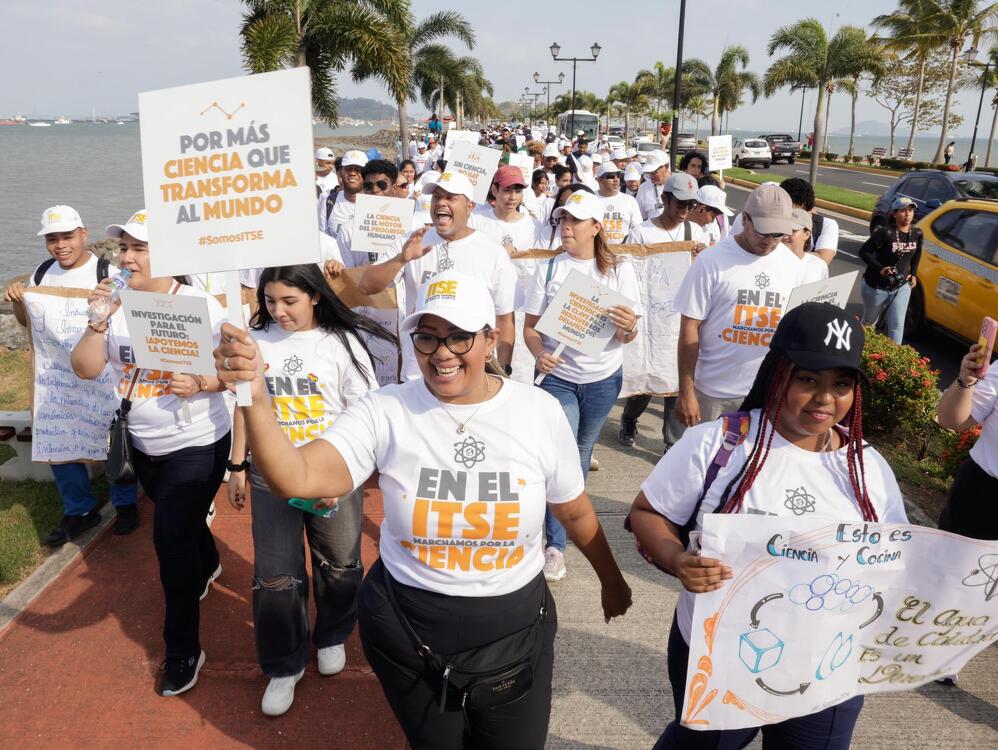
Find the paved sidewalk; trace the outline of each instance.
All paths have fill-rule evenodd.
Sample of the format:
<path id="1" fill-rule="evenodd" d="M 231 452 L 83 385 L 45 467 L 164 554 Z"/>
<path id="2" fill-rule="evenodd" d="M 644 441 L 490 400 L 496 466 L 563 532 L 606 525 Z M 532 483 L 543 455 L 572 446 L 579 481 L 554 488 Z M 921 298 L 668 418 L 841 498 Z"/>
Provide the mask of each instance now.
<path id="1" fill-rule="evenodd" d="M 361 653 L 356 635 L 347 643 L 348 667 L 340 676 L 321 678 L 312 664 L 297 689 L 295 705 L 286 716 L 273 720 L 260 715 L 259 702 L 266 683 L 256 664 L 251 626 L 250 591 L 252 548 L 249 513 L 234 512 L 220 494 L 215 525 L 224 572 L 203 604 L 202 634 L 207 660 L 197 688 L 176 699 L 162 699 L 153 692 L 161 655 L 162 598 L 152 545 L 148 503 L 144 506 L 141 530 L 126 539 L 104 534 L 0 634 L 0 748 L 46 748 L 287 747 L 295 744 L 349 750 L 393 750 L 406 744 Z M 597 580 L 578 551 L 568 550 L 569 577 L 553 586 L 561 626 L 556 647 L 555 692 L 548 748 L 649 748 L 672 714 L 672 700 L 665 674 L 665 644 L 677 593 L 677 584 L 640 559 L 622 525 L 628 506 L 661 453 L 661 408 L 656 401 L 642 419 L 637 447 L 620 450 L 615 439 L 620 407 L 614 409 L 595 454 L 603 468 L 590 475 L 590 490 L 601 521 L 634 592 L 635 605 L 624 619 L 603 624 Z M 998 748 L 998 649 L 992 646 L 967 666 L 956 689 L 930 685 L 914 691 L 868 697 L 852 747 L 861 749 Z M 367 494 L 363 555 L 368 566 L 374 557 L 381 506 L 377 492 Z"/>

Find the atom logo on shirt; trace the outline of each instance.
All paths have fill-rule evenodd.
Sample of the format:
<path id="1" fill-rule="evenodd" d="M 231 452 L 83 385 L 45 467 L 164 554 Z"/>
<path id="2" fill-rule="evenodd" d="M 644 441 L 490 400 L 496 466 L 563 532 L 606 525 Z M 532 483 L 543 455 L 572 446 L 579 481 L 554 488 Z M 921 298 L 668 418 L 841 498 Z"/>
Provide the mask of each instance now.
<path id="1" fill-rule="evenodd" d="M 760 273 L 755 276 L 755 283 L 758 288 L 761 289 L 768 287 L 771 281 L 770 277 L 764 273 Z"/>
<path id="2" fill-rule="evenodd" d="M 816 499 L 813 495 L 809 494 L 804 486 L 795 488 L 785 490 L 785 507 L 793 512 L 797 516 L 801 516 L 807 513 L 815 511 L 815 503 Z"/>
<path id="3" fill-rule="evenodd" d="M 454 444 L 455 452 L 455 461 L 462 464 L 469 469 L 473 468 L 476 464 L 485 459 L 485 444 L 469 435 L 465 439 Z"/>
<path id="4" fill-rule="evenodd" d="M 292 355 L 292 356 L 284 360 L 283 366 L 284 374 L 290 377 L 300 372 L 303 366 L 303 362 L 297 355 Z"/>

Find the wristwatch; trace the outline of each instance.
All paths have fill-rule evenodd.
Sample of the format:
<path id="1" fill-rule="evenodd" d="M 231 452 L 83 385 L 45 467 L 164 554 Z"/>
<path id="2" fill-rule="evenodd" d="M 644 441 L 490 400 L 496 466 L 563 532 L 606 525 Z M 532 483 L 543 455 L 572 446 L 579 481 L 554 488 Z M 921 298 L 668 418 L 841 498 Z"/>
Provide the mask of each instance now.
<path id="1" fill-rule="evenodd" d="M 233 472 L 242 472 L 248 469 L 250 465 L 250 461 L 248 459 L 244 459 L 240 464 L 233 464 L 230 459 L 226 461 L 226 467 L 228 471 Z"/>

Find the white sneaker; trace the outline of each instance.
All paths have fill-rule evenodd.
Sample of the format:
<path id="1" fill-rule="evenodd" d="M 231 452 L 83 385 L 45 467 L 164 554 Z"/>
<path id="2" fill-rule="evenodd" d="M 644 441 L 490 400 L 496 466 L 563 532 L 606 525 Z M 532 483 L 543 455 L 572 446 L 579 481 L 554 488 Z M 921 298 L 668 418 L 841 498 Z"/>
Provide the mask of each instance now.
<path id="1" fill-rule="evenodd" d="M 592 472 L 599 471 L 600 467 L 599 461 L 595 457 L 591 457 L 590 462 L 590 471 Z"/>
<path id="2" fill-rule="evenodd" d="M 209 577 L 205 584 L 204 589 L 198 600 L 204 600 L 208 594 L 211 584 L 221 575 L 222 569 L 220 562 L 216 569 Z"/>
<path id="3" fill-rule="evenodd" d="M 548 547 L 545 551 L 544 556 L 545 560 L 543 568 L 544 577 L 547 581 L 552 582 L 561 580 L 567 575 L 567 571 L 564 560 L 564 555 L 562 551 L 554 547 Z"/>
<path id="4" fill-rule="evenodd" d="M 318 670 L 320 674 L 325 676 L 337 674 L 344 669 L 346 660 L 344 645 L 340 644 L 318 649 L 317 656 Z"/>
<path id="5" fill-rule="evenodd" d="M 216 514 L 216 507 L 213 499 L 210 506 L 206 518 L 206 525 L 210 528 L 215 518 Z"/>
<path id="6" fill-rule="evenodd" d="M 271 678 L 263 696 L 261 704 L 261 711 L 268 716 L 280 716 L 287 712 L 293 703 L 296 683 L 302 678 L 304 673 L 304 669 L 295 676 Z"/>

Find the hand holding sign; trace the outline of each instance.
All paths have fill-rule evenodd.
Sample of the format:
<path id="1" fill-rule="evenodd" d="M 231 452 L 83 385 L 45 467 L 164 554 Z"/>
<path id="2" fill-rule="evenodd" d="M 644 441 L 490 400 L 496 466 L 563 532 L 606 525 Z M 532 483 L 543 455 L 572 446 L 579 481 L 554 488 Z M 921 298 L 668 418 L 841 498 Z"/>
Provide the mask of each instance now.
<path id="1" fill-rule="evenodd" d="M 243 384 L 249 384 L 252 396 L 257 399 L 267 396 L 264 380 L 264 361 L 255 341 L 249 333 L 229 323 L 224 323 L 221 329 L 221 343 L 213 352 L 215 367 L 215 373 L 221 382 L 232 390 Z"/>

